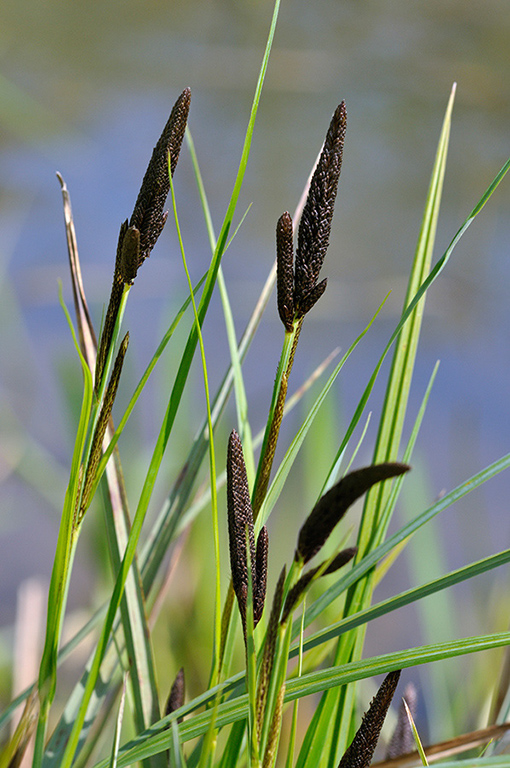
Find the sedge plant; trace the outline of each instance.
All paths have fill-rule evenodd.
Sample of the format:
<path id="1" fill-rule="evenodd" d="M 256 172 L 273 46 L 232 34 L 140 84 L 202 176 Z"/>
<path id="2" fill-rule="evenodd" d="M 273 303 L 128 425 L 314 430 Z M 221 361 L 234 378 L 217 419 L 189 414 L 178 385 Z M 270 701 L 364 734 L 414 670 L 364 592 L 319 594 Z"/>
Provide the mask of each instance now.
<path id="1" fill-rule="evenodd" d="M 377 312 L 329 373 L 310 371 L 310 379 L 320 378 L 320 389 L 294 436 L 285 445 L 279 435 L 282 422 L 308 385 L 291 379 L 303 325 L 328 286 L 324 276 L 336 200 L 349 190 L 340 191 L 343 152 L 348 150 L 347 110 L 344 101 L 335 109 L 302 200 L 293 216 L 284 211 L 276 223 L 276 260 L 239 342 L 221 264 L 226 248 L 235 249 L 235 219 L 279 10 L 276 2 L 231 197 L 216 237 L 196 150 L 187 125 L 192 93 L 187 87 L 178 98 L 152 156 L 131 216 L 121 225 L 109 302 L 98 334 L 87 305 L 68 190 L 61 178 L 75 316 L 75 322 L 62 302 L 83 379 L 83 393 L 48 598 L 46 633 L 38 680 L 7 708 L 0 721 L 5 726 L 20 702 L 26 703 L 21 721 L 0 755 L 1 766 L 20 766 L 27 745 L 33 741 L 33 768 L 69 768 L 73 766 L 172 766 L 362 768 L 370 764 L 403 669 L 493 648 L 509 648 L 510 632 L 496 632 L 367 657 L 364 650 L 365 629 L 374 619 L 510 562 L 509 548 L 377 603 L 373 589 L 413 534 L 457 501 L 510 466 L 509 453 L 416 513 L 412 520 L 389 535 L 389 526 L 407 473 L 436 372 L 435 368 L 417 414 L 408 413 L 408 402 L 427 290 L 446 266 L 458 241 L 483 208 L 510 167 L 508 161 L 457 230 L 444 254 L 431 266 L 447 156 L 454 92 L 450 97 L 441 131 L 402 313 L 368 381 L 360 384 L 361 397 L 318 483 L 319 492 L 312 509 L 303 509 L 291 535 L 296 543 L 291 563 L 280 563 L 279 575 L 268 574 L 271 548 L 268 521 L 285 501 L 282 491 L 315 419 L 352 354 L 377 318 Z M 167 552 L 175 551 L 181 536 L 210 515 L 214 597 L 210 609 L 209 682 L 198 695 L 187 696 L 187 659 L 177 666 L 169 693 L 158 686 L 158 657 L 150 635 L 158 614 Z M 137 276 L 167 222 L 166 204 L 169 195 L 189 291 L 116 425 L 112 416 L 130 336 L 122 330 L 124 311 Z M 128 499 L 122 472 L 122 438 L 127 421 L 178 326 L 187 323 L 187 336 L 175 360 L 175 374 L 139 498 Z M 68 590 L 81 531 L 100 487 L 113 576 L 108 600 L 66 646 L 61 643 Z M 497 706 L 483 729 L 473 734 L 452 734 L 452 742 L 423 748 L 411 715 L 414 694 L 406 689 L 409 709 L 401 708 L 385 760 L 394 761 L 407 752 L 416 764 L 502 738 L 506 729 L 508 683 L 492 685 Z M 184 451 L 182 467 L 160 511 L 148 527 L 146 517 L 166 451 L 173 445 L 174 427 L 194 358 L 199 354 L 205 393 L 204 420 L 193 441 Z M 282 324 L 282 350 L 264 424 L 250 423 L 242 365 L 265 311 L 277 312 Z M 194 257 L 186 252 L 172 180 L 186 134 L 211 249 L 210 266 L 195 286 L 187 270 Z M 231 361 L 216 392 L 210 391 L 207 346 L 202 333 L 216 284 L 223 304 Z M 366 417 L 367 404 L 386 357 L 393 355 L 370 465 L 359 468 L 354 433 Z M 86 634 L 93 638 L 93 650 L 67 702 L 55 698 L 60 663 Z M 360 699 L 357 681 L 384 675 L 371 704 Z M 343 516 L 360 498 L 365 501 L 358 530 L 342 529 Z M 503 765 L 495 746 L 463 764 Z M 305 723 L 298 713 L 299 700 L 314 695 L 314 712 Z M 205 456 L 209 455 L 209 482 L 198 487 Z M 204 655 L 208 650 L 189 636 L 189 653 Z M 403 444 L 403 424 L 412 419 L 410 438 Z M 233 425 L 227 403 L 235 399 L 237 423 Z M 228 553 L 221 544 L 220 529 L 228 530 Z M 226 485 L 226 506 L 216 491 Z M 341 529 L 342 546 L 330 544 Z M 276 283 L 276 302 L 269 303 Z"/>

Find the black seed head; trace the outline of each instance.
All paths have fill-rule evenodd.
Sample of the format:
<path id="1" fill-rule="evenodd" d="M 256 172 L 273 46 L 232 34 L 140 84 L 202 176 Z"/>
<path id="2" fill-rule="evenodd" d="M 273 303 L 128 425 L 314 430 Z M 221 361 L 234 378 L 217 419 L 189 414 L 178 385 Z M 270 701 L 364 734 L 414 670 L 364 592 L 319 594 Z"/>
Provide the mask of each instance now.
<path id="1" fill-rule="evenodd" d="M 361 724 L 351 744 L 340 761 L 338 768 L 368 768 L 372 759 L 383 724 L 401 674 L 399 669 L 388 674 L 381 685 L 368 710 L 364 716 Z"/>
<path id="2" fill-rule="evenodd" d="M 247 530 L 252 574 L 253 596 L 254 626 L 258 623 L 262 615 L 265 599 L 267 575 L 268 535 L 265 525 L 260 531 L 255 549 L 253 515 L 242 447 L 238 434 L 233 430 L 229 439 L 227 461 L 227 502 L 230 558 L 233 586 L 238 602 L 244 629 L 246 628 L 246 614 L 249 578 L 247 552 Z"/>
<path id="3" fill-rule="evenodd" d="M 269 540 L 266 526 L 262 526 L 257 540 L 256 555 L 254 569 L 255 578 L 254 579 L 254 593 L 253 597 L 254 615 L 254 628 L 261 619 L 264 608 L 266 594 L 267 580 L 267 564 Z"/>
<path id="4" fill-rule="evenodd" d="M 170 188 L 168 169 L 168 160 L 169 154 L 172 177 L 175 170 L 181 147 L 186 127 L 190 104 L 191 92 L 187 87 L 177 100 L 165 127 L 155 147 L 141 186 L 139 194 L 129 224 L 130 228 L 139 230 L 139 245 L 138 268 L 149 255 L 163 229 L 167 216 L 163 210 Z"/>
<path id="5" fill-rule="evenodd" d="M 279 315 L 284 325 L 287 332 L 292 332 L 293 328 L 294 312 L 294 302 L 293 297 L 294 283 L 293 260 L 293 228 L 292 219 L 289 213 L 285 212 L 278 221 L 276 231 L 277 271 L 277 303 Z"/>
<path id="6" fill-rule="evenodd" d="M 337 524 L 352 504 L 375 484 L 382 481 L 403 474 L 411 468 L 404 464 L 388 462 L 363 468 L 350 473 L 326 493 L 317 503 L 300 530 L 295 556 L 295 560 L 302 560 L 305 564 L 319 551 Z"/>
<path id="7" fill-rule="evenodd" d="M 246 623 L 246 611 L 248 588 L 247 542 L 246 531 L 248 530 L 249 537 L 250 559 L 253 567 L 256 562 L 253 523 L 253 517 L 248 483 L 241 442 L 237 432 L 233 430 L 229 439 L 227 461 L 227 503 L 231 568 L 234 590 L 237 598 L 244 628 Z"/>
<path id="8" fill-rule="evenodd" d="M 295 267 L 294 307 L 298 318 L 302 317 L 318 299 L 321 294 L 315 295 L 313 301 L 309 297 L 316 287 L 318 278 L 328 247 L 334 208 L 341 168 L 346 126 L 346 113 L 345 104 L 343 101 L 337 108 L 332 118 L 326 137 L 321 155 L 311 181 L 307 200 L 302 214 L 298 231 L 298 242 Z"/>

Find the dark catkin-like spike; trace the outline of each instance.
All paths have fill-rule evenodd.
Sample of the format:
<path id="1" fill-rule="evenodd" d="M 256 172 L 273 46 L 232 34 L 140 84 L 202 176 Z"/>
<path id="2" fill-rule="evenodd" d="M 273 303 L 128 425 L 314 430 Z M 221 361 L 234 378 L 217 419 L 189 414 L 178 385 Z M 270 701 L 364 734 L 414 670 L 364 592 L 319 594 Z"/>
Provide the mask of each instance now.
<path id="1" fill-rule="evenodd" d="M 331 574 L 335 572 L 345 565 L 354 558 L 357 553 L 358 549 L 355 545 L 354 547 L 350 547 L 343 550 L 338 553 L 329 565 L 324 571 L 322 575 L 327 575 Z"/>
<path id="2" fill-rule="evenodd" d="M 165 715 L 169 715 L 184 705 L 185 682 L 184 669 L 181 667 L 177 674 L 170 691 L 165 708 Z M 182 722 L 182 718 L 178 718 L 177 722 Z"/>
<path id="3" fill-rule="evenodd" d="M 262 615 L 264 608 L 266 594 L 267 580 L 267 567 L 268 549 L 269 541 L 267 527 L 263 526 L 257 539 L 254 576 L 253 583 L 254 581 L 253 607 L 254 613 L 254 627 L 256 627 Z"/>
<path id="4" fill-rule="evenodd" d="M 126 333 L 118 352 L 110 380 L 105 395 L 100 414 L 95 428 L 90 451 L 90 455 L 83 487 L 82 499 L 77 523 L 80 522 L 90 502 L 90 493 L 102 452 L 102 446 L 105 433 L 111 414 L 118 387 L 124 359 L 127 349 L 129 341 L 129 333 Z"/>
<path id="5" fill-rule="evenodd" d="M 300 221 L 295 266 L 294 306 L 298 317 L 302 317 L 310 307 L 310 301 L 306 299 L 316 286 L 318 278 L 328 247 L 335 202 L 341 168 L 346 126 L 346 113 L 345 104 L 343 101 L 337 108 L 333 116 L 327 133 L 322 152 L 312 178 L 306 203 Z"/>
<path id="6" fill-rule="evenodd" d="M 302 560 L 305 564 L 319 551 L 337 524 L 352 504 L 375 484 L 387 479 L 401 475 L 411 469 L 408 465 L 395 462 L 389 462 L 363 468 L 350 473 L 326 493 L 317 503 L 300 530 L 295 556 L 296 561 Z"/>
<path id="7" fill-rule="evenodd" d="M 283 593 L 286 575 L 286 566 L 282 567 L 275 590 L 270 614 L 268 622 L 268 626 L 257 690 L 257 725 L 259 736 L 263 721 L 268 691 L 268 685 L 272 672 L 274 664 L 274 656 L 283 599 Z"/>
<path id="8" fill-rule="evenodd" d="M 244 629 L 246 625 L 246 611 L 248 588 L 248 571 L 246 530 L 248 529 L 250 554 L 252 569 L 256 562 L 252 509 L 244 459 L 241 442 L 237 433 L 234 429 L 229 437 L 227 463 L 227 503 L 230 558 L 233 586 L 238 602 Z M 256 584 L 254 583 L 253 595 L 256 591 Z"/>
<path id="9" fill-rule="evenodd" d="M 398 711 L 396 726 L 387 748 L 386 753 L 386 760 L 395 759 L 405 754 L 411 753 L 416 749 L 416 745 L 411 725 L 408 714 L 404 705 L 404 701 L 402 701 Z M 417 706 L 417 692 L 416 688 L 412 682 L 407 684 L 404 690 L 403 698 L 406 702 L 413 719 L 415 719 Z"/>
<path id="10" fill-rule="evenodd" d="M 318 569 L 319 568 L 313 568 L 302 576 L 289 591 L 286 598 L 281 620 L 282 625 L 286 623 L 291 613 L 296 607 L 300 598 L 306 590 Z"/>
<path id="11" fill-rule="evenodd" d="M 311 569 L 304 574 L 288 592 L 282 615 L 281 623 L 285 624 L 290 614 L 295 608 L 311 581 L 324 564 L 322 564 Z M 352 547 L 343 550 L 337 554 L 328 567 L 326 567 L 321 575 L 327 575 L 333 573 L 338 570 L 350 561 L 354 557 L 357 552 L 357 547 Z"/>
<path id="12" fill-rule="evenodd" d="M 141 186 L 129 225 L 139 230 L 140 236 L 139 266 L 149 255 L 163 228 L 167 215 L 163 210 L 170 188 L 168 169 L 168 156 L 170 155 L 171 172 L 173 176 L 179 155 L 186 127 L 189 110 L 191 95 L 190 89 L 186 88 L 176 101 L 166 125 L 155 147 Z"/>
<path id="13" fill-rule="evenodd" d="M 170 153 L 172 177 L 175 170 L 186 126 L 190 103 L 191 93 L 187 87 L 177 100 L 149 162 L 131 218 L 121 225 L 118 241 L 112 288 L 97 356 L 95 382 L 96 393 L 99 390 L 121 300 L 124 284 L 132 284 L 136 276 L 138 268 L 149 255 L 164 227 L 168 214 L 163 210 L 170 187 L 168 168 L 168 157 Z"/>
<path id="14" fill-rule="evenodd" d="M 285 327 L 285 330 L 289 333 L 293 331 L 294 309 L 293 291 L 294 287 L 293 254 L 293 226 L 292 219 L 289 213 L 285 212 L 277 222 L 276 235 L 277 270 L 277 305 L 280 318 Z"/>
<path id="15" fill-rule="evenodd" d="M 368 710 L 364 716 L 361 724 L 351 744 L 346 751 L 339 764 L 338 768 L 368 768 L 372 759 L 383 724 L 401 674 L 399 669 L 388 674 L 381 685 Z"/>

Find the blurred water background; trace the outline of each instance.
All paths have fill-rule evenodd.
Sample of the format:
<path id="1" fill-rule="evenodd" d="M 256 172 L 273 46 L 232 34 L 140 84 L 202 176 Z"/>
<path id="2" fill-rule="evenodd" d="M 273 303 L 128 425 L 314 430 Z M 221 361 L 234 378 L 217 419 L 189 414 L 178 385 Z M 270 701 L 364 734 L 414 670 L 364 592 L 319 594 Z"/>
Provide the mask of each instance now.
<path id="1" fill-rule="evenodd" d="M 71 304 L 60 192 L 54 171 L 61 171 L 71 192 L 86 291 L 97 326 L 108 297 L 119 223 L 130 215 L 147 161 L 175 99 L 185 86 L 192 87 L 191 128 L 217 229 L 231 192 L 272 9 L 269 0 L 111 0 L 96 4 L 83 0 L 3 0 L 0 10 L 0 355 L 1 503 L 0 614 L 3 659 L 8 657 L 18 584 L 32 575 L 48 582 L 75 424 L 80 374 L 66 322 L 58 303 L 57 279 L 63 280 L 66 303 Z M 500 0 L 385 0 L 283 0 L 238 217 L 252 202 L 252 208 L 223 262 L 239 335 L 244 328 L 274 258 L 274 227 L 282 211 L 294 210 L 336 104 L 345 97 L 348 110 L 348 134 L 331 244 L 323 274 L 330 278 L 327 293 L 306 321 L 291 384 L 295 389 L 336 345 L 345 350 L 391 289 L 382 314 L 345 369 L 323 419 L 323 430 L 305 452 L 304 470 L 293 481 L 299 521 L 318 491 L 326 447 L 337 445 L 371 371 L 399 315 L 444 111 L 453 82 L 458 84 L 436 259 L 510 153 L 510 12 Z M 510 430 L 509 375 L 510 186 L 507 179 L 459 245 L 449 265 L 429 295 L 411 405 L 415 414 L 436 359 L 441 361 L 400 518 L 416 514 L 441 494 L 508 451 Z M 435 575 L 508 546 L 510 477 L 503 475 L 444 515 L 432 539 L 415 537 L 418 551 L 430 548 L 426 560 Z M 128 369 L 134 383 L 145 367 L 169 319 L 186 294 L 186 284 L 171 222 L 136 280 L 125 319 L 131 335 Z M 254 431 L 262 426 L 283 335 L 273 302 L 245 367 Z M 121 449 L 129 470 L 128 487 L 139 487 L 172 376 L 171 359 L 134 414 L 132 430 Z M 198 280 L 208 263 L 208 246 L 188 154 L 184 149 L 174 181 L 191 274 Z M 456 631 L 468 635 L 508 626 L 508 612 L 502 610 L 492 576 L 456 593 Z M 89 607 L 101 548 L 101 520 L 79 552 L 71 599 L 73 608 Z M 381 634 L 369 632 L 367 652 L 390 651 L 428 636 L 413 612 L 405 612 Z M 219 381 L 228 357 L 217 295 L 204 334 L 213 383 Z M 412 557 L 381 585 L 380 597 L 425 579 Z M 194 395 L 201 408 L 186 401 L 181 429 L 183 442 L 193 435 L 202 412 L 203 388 L 197 375 Z M 357 463 L 369 461 L 376 431 L 371 427 Z M 169 486 L 183 456 L 171 454 L 166 472 Z M 289 440 L 303 413 L 290 419 L 283 438 Z M 377 415 L 383 388 L 381 384 L 370 405 Z M 294 538 L 282 544 L 285 555 L 291 557 Z M 289 524 L 274 522 L 275 535 Z"/>

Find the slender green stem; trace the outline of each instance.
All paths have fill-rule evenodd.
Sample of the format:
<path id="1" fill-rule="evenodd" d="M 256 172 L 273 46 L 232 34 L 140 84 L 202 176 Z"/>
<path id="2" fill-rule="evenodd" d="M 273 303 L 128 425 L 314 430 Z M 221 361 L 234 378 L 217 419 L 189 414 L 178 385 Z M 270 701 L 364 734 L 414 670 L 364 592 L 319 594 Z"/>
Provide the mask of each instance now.
<path id="1" fill-rule="evenodd" d="M 252 497 L 253 514 L 256 519 L 266 495 L 283 413 L 287 391 L 288 380 L 292 369 L 296 349 L 304 317 L 296 322 L 293 332 L 286 332 L 273 388 L 272 397 L 265 429 Z"/>
<path id="2" fill-rule="evenodd" d="M 221 643 L 221 584 L 220 555 L 216 467 L 210 394 L 204 343 L 192 283 L 187 264 L 177 211 L 174 189 L 171 174 L 169 173 L 174 216 L 184 269 L 186 274 L 195 320 L 195 325 L 199 342 L 203 374 L 207 414 L 210 464 L 211 508 L 212 514 L 213 542 L 216 567 L 216 572 L 214 636 L 213 669 L 211 676 L 213 686 L 219 682 L 219 651 Z"/>

